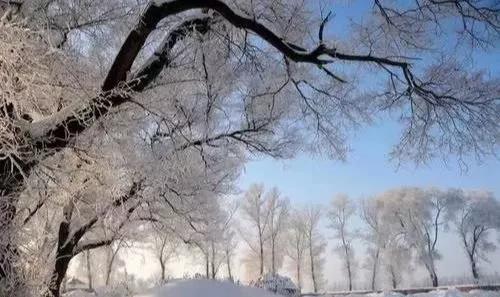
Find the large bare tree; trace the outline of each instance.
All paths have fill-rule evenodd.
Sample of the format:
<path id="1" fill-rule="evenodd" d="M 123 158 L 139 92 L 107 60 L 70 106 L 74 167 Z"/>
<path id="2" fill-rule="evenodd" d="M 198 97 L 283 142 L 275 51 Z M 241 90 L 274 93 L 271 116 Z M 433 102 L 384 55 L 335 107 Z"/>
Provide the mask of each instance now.
<path id="1" fill-rule="evenodd" d="M 477 51 L 496 46 L 500 32 L 499 3 L 486 1 L 410 1 L 408 5 L 379 0 L 369 4 L 373 14 L 365 21 L 353 25 L 349 40 L 330 40 L 328 24 L 332 14 L 318 14 L 303 1 L 236 1 L 208 0 L 136 1 L 97 1 L 27 0 L 23 1 L 0 1 L 2 16 L 0 68 L 2 97 L 0 112 L 0 208 L 2 212 L 0 231 L 0 280 L 15 279 L 18 222 L 23 220 L 18 208 L 31 176 L 47 162 L 71 147 L 77 147 L 80 136 L 95 132 L 117 113 L 127 115 L 127 108 L 134 106 L 143 111 L 134 118 L 145 116 L 141 136 L 150 135 L 147 141 L 154 147 L 158 141 L 173 144 L 164 154 L 188 148 L 204 156 L 205 152 L 222 146 L 284 158 L 300 150 L 324 152 L 333 157 L 344 158 L 347 151 L 346 133 L 350 128 L 368 120 L 380 109 L 396 110 L 404 130 L 400 143 L 395 146 L 394 156 L 424 162 L 436 154 L 482 157 L 496 153 L 499 117 L 499 80 L 468 64 L 462 49 Z M 442 47 L 435 33 L 453 35 L 457 47 Z M 127 134 L 132 116 L 113 126 L 117 133 Z M 359 80 L 365 78 L 377 86 L 369 89 Z M 359 76 L 359 70 L 377 75 Z M 460 21 L 448 27 L 448 19 Z"/>

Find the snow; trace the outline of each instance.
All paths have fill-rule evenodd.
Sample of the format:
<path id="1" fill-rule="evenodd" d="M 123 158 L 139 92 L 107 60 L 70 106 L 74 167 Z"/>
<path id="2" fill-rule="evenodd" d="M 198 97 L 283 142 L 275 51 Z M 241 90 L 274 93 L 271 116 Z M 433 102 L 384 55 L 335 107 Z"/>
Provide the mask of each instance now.
<path id="1" fill-rule="evenodd" d="M 263 289 L 237 285 L 227 281 L 217 281 L 202 279 L 193 279 L 191 280 L 180 280 L 172 281 L 160 288 L 151 290 L 149 293 L 136 295 L 135 297 L 167 297 L 171 296 L 188 297 L 197 297 L 201 296 L 208 297 L 274 297 L 279 296 Z"/>
<path id="2" fill-rule="evenodd" d="M 491 291 L 477 290 L 473 290 L 467 293 L 466 292 L 462 292 L 455 288 L 449 288 L 447 289 L 437 290 L 424 293 L 409 294 L 407 295 L 395 292 L 372 293 L 366 294 L 355 294 L 345 295 L 345 297 L 407 297 L 500 297 L 500 291 Z"/>
<path id="3" fill-rule="evenodd" d="M 196 297 L 200 296 L 209 297 L 276 297 L 281 296 L 260 288 L 239 285 L 226 281 L 218 281 L 203 279 L 190 279 L 186 280 L 174 280 L 160 287 L 152 289 L 140 294 L 133 295 L 133 297 L 169 297 L 173 296 L 184 297 Z M 500 297 L 500 291 L 493 291 L 473 290 L 467 293 L 462 292 L 455 288 L 439 290 L 424 293 L 420 293 L 404 295 L 400 293 L 392 292 L 391 291 L 380 293 L 338 295 L 335 297 Z M 74 291 L 64 294 L 63 297 L 118 297 L 129 296 L 123 292 L 114 292 L 110 289 L 106 290 L 100 289 L 97 294 L 80 291 Z M 324 295 L 313 295 L 320 297 L 329 297 L 335 295 L 326 294 Z M 310 295 L 304 294 L 305 297 Z"/>
<path id="4" fill-rule="evenodd" d="M 500 297 L 500 291 L 487 291 L 477 290 L 473 290 L 468 293 L 468 297 Z"/>

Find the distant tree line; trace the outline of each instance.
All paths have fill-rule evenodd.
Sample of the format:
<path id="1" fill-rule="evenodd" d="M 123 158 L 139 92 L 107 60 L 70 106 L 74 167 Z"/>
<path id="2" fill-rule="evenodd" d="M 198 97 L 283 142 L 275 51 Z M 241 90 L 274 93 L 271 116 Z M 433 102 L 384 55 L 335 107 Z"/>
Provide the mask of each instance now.
<path id="1" fill-rule="evenodd" d="M 380 288 L 381 274 L 386 276 L 392 288 L 397 288 L 401 283 L 405 274 L 413 267 L 418 265 L 424 268 L 433 287 L 439 286 L 439 280 L 436 265 L 443 255 L 438 246 L 442 233 L 449 231 L 458 235 L 464 254 L 470 266 L 470 272 L 475 282 L 479 282 L 481 275 L 479 266 L 482 261 L 488 261 L 488 254 L 497 248 L 495 237 L 500 229 L 500 203 L 490 192 L 455 189 L 442 190 L 434 188 L 401 187 L 356 202 L 343 193 L 334 197 L 329 206 L 313 205 L 291 207 L 288 200 L 274 188 L 265 194 L 263 185 L 252 185 L 244 195 L 241 207 L 241 218 L 249 228 L 244 228 L 243 237 L 249 252 L 248 270 L 258 262 L 257 272 L 261 275 L 266 272 L 275 273 L 282 265 L 284 256 L 295 266 L 287 269 L 295 280 L 299 288 L 303 286 L 304 277 L 309 277 L 314 293 L 323 288 L 325 276 L 323 271 L 326 248 L 326 237 L 334 236 L 334 251 L 342 262 L 347 282 L 347 289 L 352 291 L 356 273 L 362 268 L 369 270 L 369 285 L 372 290 Z M 364 242 L 366 252 L 361 268 L 354 251 L 354 240 Z M 276 255 L 276 246 L 280 246 L 280 253 Z"/>

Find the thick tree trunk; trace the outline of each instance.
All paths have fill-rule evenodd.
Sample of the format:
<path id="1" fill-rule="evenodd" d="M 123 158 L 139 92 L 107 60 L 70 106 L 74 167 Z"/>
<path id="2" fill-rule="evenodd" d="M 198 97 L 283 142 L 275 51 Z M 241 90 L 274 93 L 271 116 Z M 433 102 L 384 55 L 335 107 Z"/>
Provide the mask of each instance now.
<path id="1" fill-rule="evenodd" d="M 59 229 L 58 244 L 55 261 L 55 265 L 52 274 L 48 288 L 43 294 L 44 297 L 60 297 L 60 288 L 63 280 L 65 276 L 70 262 L 74 255 L 73 256 L 74 242 L 66 242 L 68 238 L 69 233 L 70 225 L 68 221 L 64 221 L 60 223 Z"/>

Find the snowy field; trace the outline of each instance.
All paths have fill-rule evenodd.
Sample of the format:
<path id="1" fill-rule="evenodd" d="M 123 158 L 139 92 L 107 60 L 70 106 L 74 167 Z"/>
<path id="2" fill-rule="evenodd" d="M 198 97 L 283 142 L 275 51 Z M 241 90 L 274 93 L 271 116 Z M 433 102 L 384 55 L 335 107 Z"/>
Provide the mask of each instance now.
<path id="1" fill-rule="evenodd" d="M 274 297 L 279 296 L 263 289 L 237 285 L 230 282 L 217 281 L 202 279 L 193 279 L 191 280 L 174 280 L 160 287 L 151 289 L 139 294 L 133 295 L 135 297 L 197 297 L 201 296 L 206 297 Z M 110 292 L 109 290 L 101 289 L 96 294 L 87 292 L 75 291 L 64 294 L 63 297 L 124 297 L 128 295 L 122 295 L 115 292 Z"/>
<path id="2" fill-rule="evenodd" d="M 276 297 L 281 296 L 262 289 L 245 286 L 241 286 L 228 282 L 217 281 L 202 279 L 194 279 L 190 280 L 178 280 L 172 281 L 165 285 L 160 287 L 151 289 L 139 294 L 131 295 L 134 297 L 196 297 L 200 296 L 207 297 Z M 454 288 L 415 294 L 404 295 L 400 293 L 391 292 L 379 293 L 336 295 L 344 297 L 500 297 L 500 291 L 491 291 L 473 290 L 467 293 L 462 292 Z M 131 296 L 123 292 L 119 293 L 111 290 L 102 289 L 94 293 L 75 291 L 64 294 L 63 297 L 122 297 Z M 313 296 L 334 297 L 335 295 L 329 294 L 309 295 L 304 293 L 303 297 Z"/>
<path id="3" fill-rule="evenodd" d="M 361 294 L 350 294 L 344 296 L 355 297 L 416 297 L 500 297 L 500 291 L 493 291 L 473 290 L 469 292 L 465 293 L 453 288 L 443 290 L 432 291 L 425 293 L 421 293 L 404 295 L 400 293 L 392 292 L 377 293 Z M 327 297 L 334 296 L 335 295 L 319 295 Z M 308 294 L 303 296 L 309 296 Z"/>
<path id="4" fill-rule="evenodd" d="M 144 294 L 140 294 L 134 297 L 166 297 L 171 296 L 194 297 L 204 296 L 209 297 L 275 297 L 276 295 L 263 289 L 241 286 L 236 285 L 230 282 L 222 282 L 210 280 L 199 280 L 184 280 L 172 282 L 160 288 L 151 290 L 151 291 Z"/>

